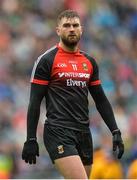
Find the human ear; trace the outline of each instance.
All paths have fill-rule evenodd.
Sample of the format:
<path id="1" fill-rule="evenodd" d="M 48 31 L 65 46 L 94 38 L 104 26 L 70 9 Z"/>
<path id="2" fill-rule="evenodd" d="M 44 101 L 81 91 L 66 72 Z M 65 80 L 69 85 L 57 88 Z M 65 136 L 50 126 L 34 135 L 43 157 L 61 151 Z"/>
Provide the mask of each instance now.
<path id="1" fill-rule="evenodd" d="M 56 32 L 59 37 L 60 35 L 60 30 L 58 26 L 56 28 Z"/>
<path id="2" fill-rule="evenodd" d="M 83 33 L 83 26 L 81 26 L 81 36 Z"/>

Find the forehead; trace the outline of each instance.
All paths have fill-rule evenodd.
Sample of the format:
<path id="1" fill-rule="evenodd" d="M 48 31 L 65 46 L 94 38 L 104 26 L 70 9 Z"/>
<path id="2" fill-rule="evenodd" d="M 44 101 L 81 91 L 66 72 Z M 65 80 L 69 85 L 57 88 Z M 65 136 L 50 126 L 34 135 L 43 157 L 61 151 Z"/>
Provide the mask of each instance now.
<path id="1" fill-rule="evenodd" d="M 75 23 L 81 24 L 80 21 L 81 20 L 77 17 L 69 18 L 63 17 L 60 21 L 59 25 L 62 25 L 66 23 L 73 24 L 77 24 Z"/>

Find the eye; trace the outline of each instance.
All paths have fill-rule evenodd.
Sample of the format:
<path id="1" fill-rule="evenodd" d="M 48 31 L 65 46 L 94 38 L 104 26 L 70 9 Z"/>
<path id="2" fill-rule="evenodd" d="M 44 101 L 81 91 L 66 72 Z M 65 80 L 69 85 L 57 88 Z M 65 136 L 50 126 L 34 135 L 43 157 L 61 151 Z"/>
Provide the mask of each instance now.
<path id="1" fill-rule="evenodd" d="M 67 28 L 71 26 L 69 23 L 65 23 L 64 25 L 63 23 L 63 27 Z"/>
<path id="2" fill-rule="evenodd" d="M 75 24 L 73 24 L 74 29 L 75 28 L 79 27 L 79 24 L 77 23 Z"/>

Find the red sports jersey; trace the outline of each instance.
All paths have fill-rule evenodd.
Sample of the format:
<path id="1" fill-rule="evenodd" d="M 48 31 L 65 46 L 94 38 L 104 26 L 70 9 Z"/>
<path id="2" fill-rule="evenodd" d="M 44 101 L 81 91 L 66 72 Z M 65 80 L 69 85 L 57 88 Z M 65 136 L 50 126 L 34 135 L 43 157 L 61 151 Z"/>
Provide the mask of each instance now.
<path id="1" fill-rule="evenodd" d="M 100 84 L 98 72 L 98 67 L 94 59 L 85 53 L 81 51 L 73 52 L 74 53 L 67 52 L 57 45 L 47 51 L 39 57 L 35 64 L 33 68 L 31 79 L 31 83 L 35 83 L 35 84 L 48 86 L 48 93 L 45 95 L 46 99 L 47 118 L 46 123 L 57 126 L 68 127 L 72 129 L 81 130 L 85 130 L 89 127 L 88 106 L 88 87 Z"/>

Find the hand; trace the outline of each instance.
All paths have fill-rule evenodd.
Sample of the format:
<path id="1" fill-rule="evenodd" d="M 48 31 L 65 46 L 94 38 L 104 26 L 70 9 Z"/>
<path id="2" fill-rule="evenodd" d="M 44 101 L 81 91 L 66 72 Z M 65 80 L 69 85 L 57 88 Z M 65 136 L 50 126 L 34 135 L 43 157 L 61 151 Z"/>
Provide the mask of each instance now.
<path id="1" fill-rule="evenodd" d="M 38 144 L 36 140 L 29 140 L 25 142 L 24 145 L 22 153 L 22 159 L 25 160 L 26 163 L 32 164 L 36 164 L 36 156 L 39 156 L 39 148 Z"/>
<path id="2" fill-rule="evenodd" d="M 124 152 L 124 146 L 123 141 L 121 137 L 121 133 L 119 129 L 117 130 L 115 130 L 112 132 L 113 136 L 113 153 L 116 154 L 116 155 L 119 160 L 122 156 Z"/>

